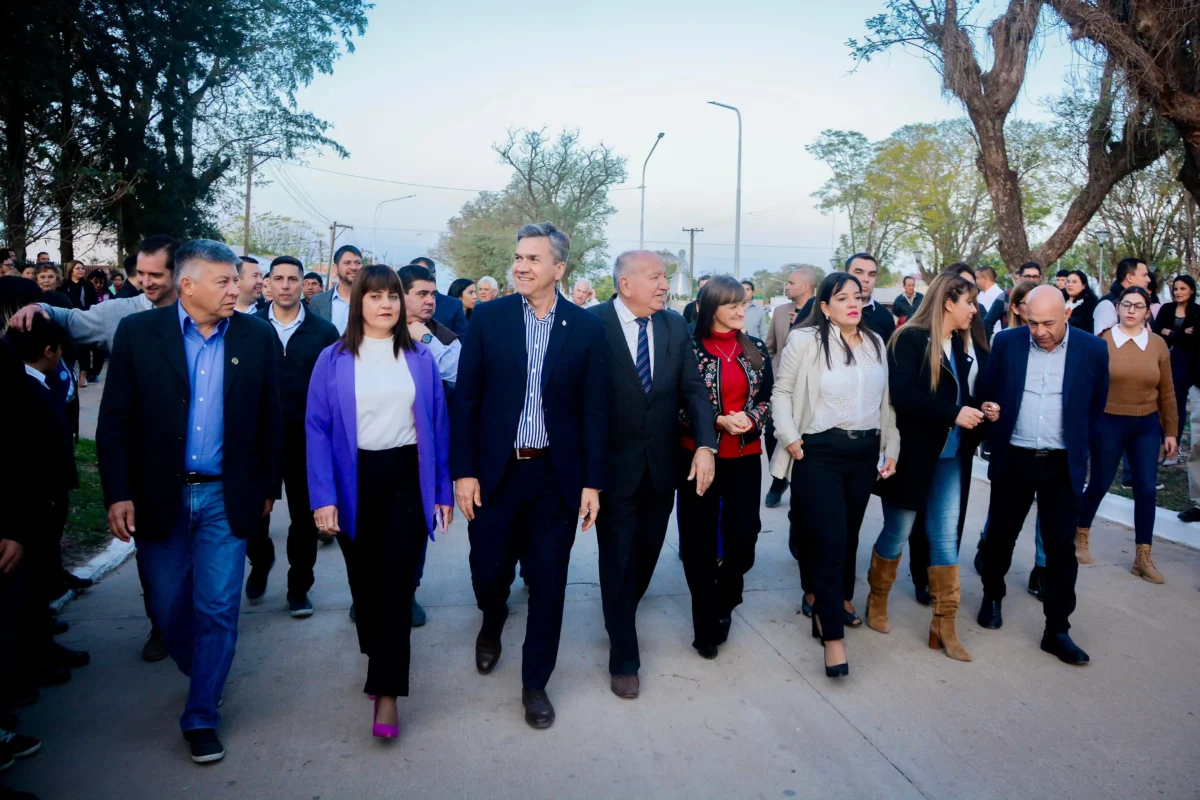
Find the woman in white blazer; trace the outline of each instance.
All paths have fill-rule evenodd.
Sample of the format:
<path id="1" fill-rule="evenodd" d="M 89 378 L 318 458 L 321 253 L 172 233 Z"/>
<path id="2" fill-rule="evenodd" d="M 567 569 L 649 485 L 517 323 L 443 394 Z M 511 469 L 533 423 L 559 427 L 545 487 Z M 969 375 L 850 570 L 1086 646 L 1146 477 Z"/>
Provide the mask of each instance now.
<path id="1" fill-rule="evenodd" d="M 814 596 L 813 635 L 825 644 L 825 670 L 830 678 L 849 674 L 843 639 L 846 622 L 858 619 L 852 604 L 855 563 L 859 531 L 874 482 L 892 476 L 901 446 L 889 395 L 885 343 L 864 325 L 860 283 L 848 273 L 839 272 L 826 276 L 818 290 L 810 325 L 790 333 L 772 393 L 772 411 L 779 445 L 771 462 L 772 477 L 792 479 L 791 550 L 801 563 L 802 579 Z"/>

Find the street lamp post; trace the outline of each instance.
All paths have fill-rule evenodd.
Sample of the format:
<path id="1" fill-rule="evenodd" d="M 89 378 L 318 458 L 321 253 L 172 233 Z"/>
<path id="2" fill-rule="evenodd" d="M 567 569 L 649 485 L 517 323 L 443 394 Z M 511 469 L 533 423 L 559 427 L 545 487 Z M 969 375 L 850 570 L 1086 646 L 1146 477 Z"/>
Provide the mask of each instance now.
<path id="1" fill-rule="evenodd" d="M 378 252 L 376 248 L 377 239 L 378 219 L 380 209 L 384 204 L 412 198 L 417 194 L 411 194 L 406 196 L 385 200 L 377 204 L 374 215 L 372 250 L 372 261 L 378 261 Z"/>
<path id="2" fill-rule="evenodd" d="M 664 137 L 665 133 L 660 131 L 644 163 L 643 168 L 641 184 L 641 209 L 639 235 L 639 250 L 644 249 L 644 229 L 645 207 L 645 175 L 647 165 L 660 140 Z"/>
<path id="3" fill-rule="evenodd" d="M 738 154 L 735 235 L 734 275 L 736 279 L 740 280 L 740 232 L 741 210 L 742 174 L 742 121 L 740 110 L 733 106 L 710 100 L 709 104 L 732 110 L 737 114 L 738 124 Z"/>
<path id="4" fill-rule="evenodd" d="M 1105 229 L 1100 229 L 1092 233 L 1099 247 L 1098 279 L 1100 284 L 1101 290 L 1103 289 L 1103 280 L 1106 270 L 1103 255 L 1104 249 L 1110 239 L 1110 233 Z"/>

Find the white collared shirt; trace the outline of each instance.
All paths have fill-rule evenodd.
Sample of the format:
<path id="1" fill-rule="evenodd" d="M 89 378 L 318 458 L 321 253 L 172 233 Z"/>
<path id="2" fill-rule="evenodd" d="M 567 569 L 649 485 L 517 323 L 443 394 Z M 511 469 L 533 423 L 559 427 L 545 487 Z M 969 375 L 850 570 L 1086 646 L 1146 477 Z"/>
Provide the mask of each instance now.
<path id="1" fill-rule="evenodd" d="M 285 350 L 292 336 L 305 319 L 305 311 L 303 302 L 298 305 L 299 312 L 293 321 L 285 325 L 278 320 L 275 313 L 275 306 L 273 302 L 269 307 L 268 318 L 275 330 Z"/>
<path id="2" fill-rule="evenodd" d="M 1115 347 L 1118 349 L 1128 341 L 1132 341 L 1144 352 L 1148 348 L 1149 334 L 1144 327 L 1138 335 L 1134 337 L 1130 337 L 1121 330 L 1119 325 L 1111 327 L 1111 333 Z"/>
<path id="3" fill-rule="evenodd" d="M 344 333 L 348 325 L 349 309 L 350 309 L 349 302 L 343 299 L 335 286 L 334 286 L 331 304 L 331 321 L 337 329 L 340 335 Z"/>
<path id="4" fill-rule="evenodd" d="M 44 374 L 38 370 L 27 364 L 25 364 L 25 370 L 27 374 L 33 377 L 41 383 L 45 388 L 49 388 L 46 382 L 46 378 Z"/>
<path id="5" fill-rule="evenodd" d="M 632 359 L 635 365 L 637 364 L 637 342 L 639 331 L 638 319 L 625 305 L 619 296 L 615 296 L 613 301 L 615 310 Z M 649 351 L 651 378 L 654 373 L 654 335 L 653 314 L 646 326 L 647 340 Z"/>

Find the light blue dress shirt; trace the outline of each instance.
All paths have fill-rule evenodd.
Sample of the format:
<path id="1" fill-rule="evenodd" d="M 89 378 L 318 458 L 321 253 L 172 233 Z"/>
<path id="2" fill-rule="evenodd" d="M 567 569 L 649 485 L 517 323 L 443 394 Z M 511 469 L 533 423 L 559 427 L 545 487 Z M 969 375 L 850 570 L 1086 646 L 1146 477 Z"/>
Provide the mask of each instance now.
<path id="1" fill-rule="evenodd" d="M 183 336 L 190 389 L 190 398 L 184 472 L 218 476 L 222 472 L 223 438 L 224 336 L 229 324 L 229 319 L 222 320 L 206 341 L 195 322 L 186 312 L 181 303 L 177 303 L 178 312 Z"/>
<path id="2" fill-rule="evenodd" d="M 1065 450 L 1065 441 L 1063 431 L 1063 398 L 1066 360 L 1070 329 L 1068 325 L 1063 341 L 1054 350 L 1047 352 L 1030 339 L 1030 350 L 1022 400 L 1010 445 L 1033 450 Z"/>
<path id="3" fill-rule="evenodd" d="M 349 302 L 342 299 L 340 293 L 335 290 L 331 302 L 331 321 L 337 329 L 339 334 L 343 334 L 348 326 L 348 320 L 350 308 Z"/>

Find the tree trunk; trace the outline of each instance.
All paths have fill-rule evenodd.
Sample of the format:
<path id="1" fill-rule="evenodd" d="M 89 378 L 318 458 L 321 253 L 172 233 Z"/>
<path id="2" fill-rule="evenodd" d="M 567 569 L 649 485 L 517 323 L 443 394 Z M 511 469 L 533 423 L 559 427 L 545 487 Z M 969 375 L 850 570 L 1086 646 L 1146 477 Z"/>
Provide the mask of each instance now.
<path id="1" fill-rule="evenodd" d="M 999 252 L 1009 270 L 1014 272 L 1031 257 L 1024 217 L 1022 200 L 1017 172 L 1010 167 L 1003 128 L 1004 119 L 968 111 L 977 131 L 980 153 L 980 166 L 991 197 L 995 216 Z"/>

